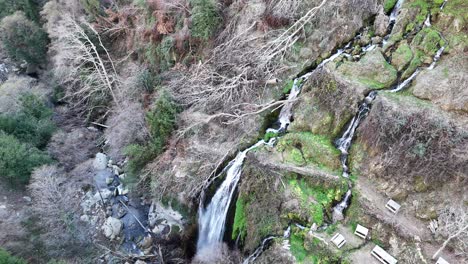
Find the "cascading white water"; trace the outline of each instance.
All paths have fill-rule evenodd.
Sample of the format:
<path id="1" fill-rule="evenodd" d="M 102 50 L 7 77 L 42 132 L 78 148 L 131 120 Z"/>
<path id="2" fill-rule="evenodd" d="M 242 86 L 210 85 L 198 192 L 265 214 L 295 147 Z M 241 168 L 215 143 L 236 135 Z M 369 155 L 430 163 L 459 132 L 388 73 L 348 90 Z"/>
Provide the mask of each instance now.
<path id="1" fill-rule="evenodd" d="M 442 54 L 445 49 L 445 46 L 442 46 L 437 52 L 434 57 L 433 60 L 433 62 L 431 64 L 428 68 L 428 70 L 432 70 L 434 68 L 436 63 L 440 58 Z"/>
<path id="2" fill-rule="evenodd" d="M 400 10 L 402 5 L 404 1 L 405 0 L 398 0 L 393 9 L 390 15 L 389 21 L 390 23 L 394 23 L 395 22 L 398 15 L 399 10 Z"/>
<path id="3" fill-rule="evenodd" d="M 266 143 L 262 140 L 244 151 L 238 153 L 235 159 L 229 163 L 226 174 L 226 178 L 213 197 L 209 205 L 204 209 L 202 203 L 199 208 L 199 238 L 197 244 L 197 249 L 199 250 L 205 247 L 215 245 L 221 242 L 224 234 L 226 216 L 228 211 L 229 206 L 237 184 L 240 178 L 243 162 L 248 152 L 253 149 Z"/>
<path id="4" fill-rule="evenodd" d="M 401 83 L 393 89 L 389 91 L 393 93 L 396 92 L 397 92 L 401 90 L 407 86 L 407 85 L 411 83 L 414 78 L 419 74 L 420 70 L 419 68 L 415 70 L 415 71 L 411 76 L 406 79 Z"/>
<path id="5" fill-rule="evenodd" d="M 389 29 L 387 29 L 387 33 L 388 33 L 383 39 L 382 45 L 385 45 L 387 42 L 391 34 L 391 32 L 395 23 L 396 23 L 396 19 L 403 3 L 405 1 L 403 0 L 398 0 L 394 7 L 393 8 L 389 18 Z"/>
<path id="6" fill-rule="evenodd" d="M 440 10 L 442 10 L 445 6 L 447 2 L 447 0 L 444 0 L 444 1 L 440 7 Z"/>
<path id="7" fill-rule="evenodd" d="M 389 91 L 393 93 L 396 92 L 397 92 L 403 89 L 412 82 L 413 79 L 418 75 L 421 70 L 419 68 L 415 70 L 415 71 L 411 76 L 406 79 L 401 83 L 393 89 Z M 430 66 L 426 69 L 431 70 L 435 67 L 436 63 L 440 58 L 445 48 L 444 46 L 437 51 Z"/>
<path id="8" fill-rule="evenodd" d="M 344 218 L 343 213 L 344 210 L 348 207 L 352 192 L 349 188 L 343 200 L 333 208 L 332 217 L 334 222 L 341 220 Z"/>
<path id="9" fill-rule="evenodd" d="M 359 106 L 358 112 L 353 118 L 347 128 L 343 134 L 336 142 L 337 147 L 341 154 L 341 161 L 343 169 L 343 177 L 348 178 L 349 176 L 349 170 L 347 166 L 347 158 L 349 149 L 356 130 L 362 119 L 369 113 L 370 105 L 375 98 L 378 92 L 373 91 L 369 93 L 369 94 Z"/>

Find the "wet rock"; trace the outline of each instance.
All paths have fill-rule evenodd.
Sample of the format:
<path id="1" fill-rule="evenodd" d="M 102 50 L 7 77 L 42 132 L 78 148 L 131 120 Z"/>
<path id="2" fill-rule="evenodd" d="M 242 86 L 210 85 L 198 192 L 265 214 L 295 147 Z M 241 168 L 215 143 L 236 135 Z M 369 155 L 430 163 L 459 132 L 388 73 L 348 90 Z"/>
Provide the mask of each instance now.
<path id="1" fill-rule="evenodd" d="M 380 44 L 382 41 L 382 37 L 378 36 L 374 36 L 376 37 L 372 37 L 371 41 L 373 45 Z"/>
<path id="2" fill-rule="evenodd" d="M 95 161 L 94 159 L 93 165 L 96 170 L 105 170 L 107 167 L 107 157 L 106 155 L 102 153 L 98 153 L 97 155 L 96 153 Z"/>
<path id="3" fill-rule="evenodd" d="M 377 15 L 375 20 L 374 23 L 375 34 L 378 36 L 383 37 L 386 35 L 386 32 L 389 25 L 389 17 L 384 13 L 383 6 L 379 11 L 378 15 Z"/>
<path id="4" fill-rule="evenodd" d="M 111 185 L 114 180 L 114 177 L 107 177 L 106 179 L 106 183 L 107 185 Z"/>
<path id="5" fill-rule="evenodd" d="M 151 235 L 145 237 L 141 240 L 143 241 L 140 241 L 139 245 L 141 249 L 145 250 L 146 249 L 151 248 L 153 241 L 153 239 Z"/>
<path id="6" fill-rule="evenodd" d="M 101 229 L 102 229 L 103 232 L 105 236 L 111 240 L 115 239 L 120 233 L 122 229 L 123 225 L 121 221 L 118 219 L 112 217 L 108 217 L 105 222 Z"/>
<path id="7" fill-rule="evenodd" d="M 146 262 L 141 260 L 137 260 L 134 264 L 146 264 Z"/>
<path id="8" fill-rule="evenodd" d="M 32 201 L 31 197 L 27 196 L 24 196 L 23 199 L 25 201 L 28 203 L 31 203 Z"/>

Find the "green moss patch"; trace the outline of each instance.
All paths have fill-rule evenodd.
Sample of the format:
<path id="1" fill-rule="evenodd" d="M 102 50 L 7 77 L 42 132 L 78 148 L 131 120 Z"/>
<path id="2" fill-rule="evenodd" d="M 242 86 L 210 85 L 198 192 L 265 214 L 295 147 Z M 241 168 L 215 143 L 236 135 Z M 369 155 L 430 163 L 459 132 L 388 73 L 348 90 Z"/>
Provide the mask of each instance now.
<path id="1" fill-rule="evenodd" d="M 324 218 L 324 212 L 330 210 L 331 207 L 334 201 L 338 201 L 342 198 L 340 197 L 345 193 L 345 189 L 341 186 L 329 187 L 329 188 L 319 185 L 312 185 L 304 179 L 300 179 L 296 177 L 294 177 L 288 180 L 288 186 L 293 194 L 300 202 L 301 207 L 307 211 L 309 220 L 319 225 L 323 224 Z M 288 216 L 291 218 L 303 218 L 303 217 L 292 214 Z"/>
<path id="2" fill-rule="evenodd" d="M 413 56 L 413 54 L 409 45 L 405 42 L 405 43 L 400 44 L 396 51 L 392 54 L 392 65 L 394 65 L 398 71 L 400 71 L 406 67 L 410 62 Z"/>
<path id="3" fill-rule="evenodd" d="M 397 0 L 385 0 L 384 5 L 384 11 L 385 13 L 389 13 L 393 8 L 397 2 Z"/>
<path id="4" fill-rule="evenodd" d="M 245 209 L 246 203 L 242 197 L 238 197 L 240 198 L 236 201 L 236 206 L 234 222 L 233 226 L 232 239 L 235 240 L 240 235 L 241 240 L 244 240 L 247 230 L 246 216 Z"/>
<path id="5" fill-rule="evenodd" d="M 302 165 L 311 164 L 330 171 L 336 171 L 340 169 L 339 157 L 340 153 L 333 145 L 331 140 L 327 136 L 316 135 L 309 132 L 298 132 L 294 133 L 290 133 L 281 138 L 277 146 L 277 150 L 283 153 L 283 156 L 287 162 L 291 162 L 295 164 Z"/>

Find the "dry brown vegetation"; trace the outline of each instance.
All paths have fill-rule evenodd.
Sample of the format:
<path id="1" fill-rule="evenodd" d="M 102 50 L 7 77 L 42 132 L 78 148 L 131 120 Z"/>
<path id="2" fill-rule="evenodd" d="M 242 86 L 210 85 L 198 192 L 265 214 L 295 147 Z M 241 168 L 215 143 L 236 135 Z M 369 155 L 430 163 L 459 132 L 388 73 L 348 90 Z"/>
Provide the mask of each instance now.
<path id="1" fill-rule="evenodd" d="M 399 179 L 410 184 L 418 176 L 422 176 L 426 185 L 456 179 L 461 182 L 467 181 L 463 175 L 468 170 L 467 155 L 465 147 L 468 143 L 468 136 L 456 125 L 444 115 L 438 115 L 430 108 L 417 109 L 406 105 L 406 111 L 395 111 L 394 106 L 378 101 L 374 106 L 369 116 L 364 122 L 360 130 L 359 138 L 366 145 L 373 155 L 378 154 L 375 166 L 379 168 L 379 176 L 388 179 L 399 175 Z"/>
<path id="2" fill-rule="evenodd" d="M 66 174 L 55 166 L 44 166 L 36 169 L 31 176 L 31 181 L 29 188 L 33 201 L 33 209 L 35 214 L 39 216 L 41 220 L 40 225 L 47 228 L 43 238 L 50 255 L 53 255 L 73 257 L 79 252 L 89 248 L 90 241 L 87 227 L 84 228 L 79 221 L 79 197 L 78 186 L 75 186 L 69 182 Z"/>

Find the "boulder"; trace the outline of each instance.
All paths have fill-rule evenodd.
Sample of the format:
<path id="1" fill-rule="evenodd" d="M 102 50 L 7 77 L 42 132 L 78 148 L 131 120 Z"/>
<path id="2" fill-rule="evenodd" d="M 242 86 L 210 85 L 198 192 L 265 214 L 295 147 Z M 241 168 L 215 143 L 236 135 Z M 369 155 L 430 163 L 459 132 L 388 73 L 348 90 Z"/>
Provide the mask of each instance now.
<path id="1" fill-rule="evenodd" d="M 345 77 L 351 81 L 359 83 L 371 89 L 380 89 L 389 87 L 397 80 L 397 72 L 394 67 L 387 62 L 382 54 L 381 50 L 377 48 L 367 53 L 357 62 L 346 62 L 338 67 L 338 71 Z"/>
<path id="2" fill-rule="evenodd" d="M 468 56 L 462 56 L 464 55 L 456 57 L 442 57 L 434 69 L 421 72 L 414 81 L 413 95 L 421 99 L 430 100 L 441 108 L 447 111 L 468 113 L 468 89 L 465 88 L 468 86 L 468 78 L 466 74 L 468 71 Z"/>
<path id="3" fill-rule="evenodd" d="M 375 35 L 380 36 L 382 37 L 386 35 L 386 32 L 389 25 L 389 18 L 384 12 L 383 8 L 384 7 L 380 8 L 379 12 L 374 22 Z"/>
<path id="4" fill-rule="evenodd" d="M 101 229 L 102 229 L 104 235 L 111 240 L 115 239 L 120 233 L 122 229 L 123 225 L 121 221 L 118 219 L 112 217 L 108 217 L 105 222 Z"/>
<path id="5" fill-rule="evenodd" d="M 411 49 L 406 40 L 400 42 L 400 44 L 396 50 L 392 55 L 392 62 L 391 60 L 392 65 L 396 67 L 397 71 L 402 71 L 409 64 L 413 57 L 413 53 Z"/>
<path id="6" fill-rule="evenodd" d="M 94 168 L 97 170 L 105 170 L 107 167 L 107 156 L 105 154 L 101 153 L 97 153 L 93 163 Z"/>

